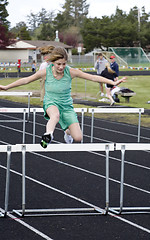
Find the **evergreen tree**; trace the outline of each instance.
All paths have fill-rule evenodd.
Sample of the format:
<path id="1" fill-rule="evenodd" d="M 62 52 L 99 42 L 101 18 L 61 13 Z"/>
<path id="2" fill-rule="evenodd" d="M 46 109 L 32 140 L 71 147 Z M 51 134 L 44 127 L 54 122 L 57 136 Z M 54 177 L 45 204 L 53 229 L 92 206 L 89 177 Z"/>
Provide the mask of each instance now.
<path id="1" fill-rule="evenodd" d="M 18 39 L 27 40 L 31 40 L 30 32 L 29 31 L 27 27 L 25 22 L 20 22 L 16 24 L 16 27 L 12 28 L 11 31 L 15 36 L 16 37 L 20 38 Z"/>
<path id="2" fill-rule="evenodd" d="M 38 34 L 38 40 L 54 40 L 55 38 L 55 32 L 53 26 L 49 23 L 44 23 L 42 26 L 41 32 L 39 36 Z"/>
<path id="3" fill-rule="evenodd" d="M 6 0 L 0 0 L 0 23 L 5 26 L 8 27 L 9 25 L 9 23 L 7 19 L 6 19 L 9 15 L 6 8 L 8 4 L 8 1 Z"/>

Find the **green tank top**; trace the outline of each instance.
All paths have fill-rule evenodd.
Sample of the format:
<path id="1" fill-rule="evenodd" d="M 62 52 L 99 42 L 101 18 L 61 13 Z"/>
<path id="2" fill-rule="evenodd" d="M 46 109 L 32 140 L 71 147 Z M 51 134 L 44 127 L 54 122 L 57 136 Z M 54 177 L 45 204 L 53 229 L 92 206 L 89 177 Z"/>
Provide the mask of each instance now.
<path id="1" fill-rule="evenodd" d="M 72 79 L 70 73 L 70 67 L 68 66 L 65 67 L 64 72 L 64 76 L 59 80 L 58 80 L 53 76 L 52 69 L 53 64 L 50 64 L 46 69 L 46 73 L 45 90 L 44 103 L 46 106 L 49 102 L 50 103 L 56 102 L 62 105 L 69 105 L 73 103 L 73 101 L 71 95 L 71 87 Z"/>

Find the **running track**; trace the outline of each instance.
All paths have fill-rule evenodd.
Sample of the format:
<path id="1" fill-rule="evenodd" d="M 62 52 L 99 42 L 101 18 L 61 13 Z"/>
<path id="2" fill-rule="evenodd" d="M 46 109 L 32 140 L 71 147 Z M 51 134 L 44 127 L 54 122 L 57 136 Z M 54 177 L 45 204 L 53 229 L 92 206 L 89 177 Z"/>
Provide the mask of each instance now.
<path id="1" fill-rule="evenodd" d="M 105 153 L 84 152 L 76 153 L 67 152 L 51 153 L 42 152 L 40 153 L 27 153 L 26 170 L 26 208 L 49 208 L 65 208 L 88 207 L 73 198 L 76 197 L 101 208 L 105 208 Z M 133 214 L 116 216 L 110 213 L 106 216 L 99 215 L 93 216 L 62 216 L 30 217 L 18 218 L 12 211 L 12 209 L 21 209 L 21 153 L 13 153 L 11 161 L 11 174 L 9 208 L 10 212 L 6 218 L 0 218 L 0 239 L 5 240 L 37 240 L 43 239 L 66 240 L 98 240 L 102 239 L 109 240 L 119 239 L 124 240 L 129 239 L 142 240 L 146 240 L 150 239 L 150 214 Z M 149 173 L 150 167 L 150 153 L 147 151 L 131 151 L 126 152 L 124 198 L 124 206 L 150 206 L 150 177 Z M 94 143 L 125 142 L 132 143 L 137 142 L 137 126 L 130 125 L 95 119 L 94 138 Z M 110 152 L 110 206 L 119 206 L 120 157 L 120 151 Z M 22 123 L 14 122 L 0 122 L 0 144 L 13 144 L 22 143 Z M 1 153 L 0 162 L 0 206 L 1 212 L 4 208 L 4 200 L 6 165 L 6 153 Z M 44 132 L 46 122 L 41 114 L 37 114 L 36 119 L 36 143 L 40 142 L 41 136 Z M 84 142 L 90 142 L 90 130 L 91 119 L 87 116 L 84 120 Z M 141 143 L 150 143 L 150 129 L 141 127 Z M 32 143 L 32 116 L 30 122 L 26 124 L 26 143 Z M 58 125 L 54 135 L 54 139 L 53 143 L 63 143 L 63 132 Z M 1 100 L 0 107 L 26 107 L 25 105 L 17 103 L 13 103 Z M 17 114 L 0 114 L 0 119 L 17 119 L 21 116 Z M 66 196 L 67 192 L 71 197 Z M 60 189 L 64 194 L 60 193 Z M 55 188 L 55 192 L 52 188 Z M 81 121 L 80 115 L 79 120 Z"/>

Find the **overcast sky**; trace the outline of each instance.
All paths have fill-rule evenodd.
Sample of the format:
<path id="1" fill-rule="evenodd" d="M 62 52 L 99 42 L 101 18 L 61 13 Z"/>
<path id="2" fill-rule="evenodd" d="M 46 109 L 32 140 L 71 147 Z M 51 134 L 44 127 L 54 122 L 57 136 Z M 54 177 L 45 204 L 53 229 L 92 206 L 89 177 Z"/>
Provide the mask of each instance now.
<path id="1" fill-rule="evenodd" d="M 55 11 L 55 13 L 57 13 L 62 10 L 61 6 L 65 3 L 65 0 L 8 0 L 9 4 L 7 7 L 7 9 L 9 16 L 7 19 L 11 22 L 11 27 L 15 27 L 17 22 L 18 23 L 22 21 L 26 22 L 27 20 L 26 16 L 30 14 L 31 12 L 35 14 L 39 12 L 43 8 L 44 8 L 48 11 Z M 118 6 L 119 8 L 129 14 L 129 10 L 135 6 L 137 6 L 140 10 L 144 5 L 145 7 L 146 13 L 150 13 L 150 0 L 87 0 L 87 1 L 90 5 L 89 9 L 89 13 L 88 17 L 101 17 L 105 15 L 108 16 L 115 14 L 116 7 Z"/>

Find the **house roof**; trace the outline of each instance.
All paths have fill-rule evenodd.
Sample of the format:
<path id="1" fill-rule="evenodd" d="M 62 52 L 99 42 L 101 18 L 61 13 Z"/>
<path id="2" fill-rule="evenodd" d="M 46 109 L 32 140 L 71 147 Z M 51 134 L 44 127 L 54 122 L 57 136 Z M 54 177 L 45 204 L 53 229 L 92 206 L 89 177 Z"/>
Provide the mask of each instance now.
<path id="1" fill-rule="evenodd" d="M 61 42 L 53 41 L 36 40 L 35 40 L 20 40 L 15 43 L 7 47 L 7 48 L 12 49 L 37 49 L 41 47 L 48 46 L 52 45 L 56 47 L 64 47 L 66 49 L 70 49 L 73 47 L 68 45 L 67 45 Z"/>

